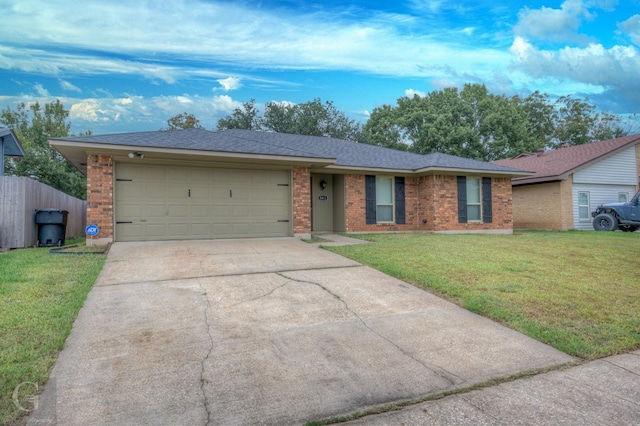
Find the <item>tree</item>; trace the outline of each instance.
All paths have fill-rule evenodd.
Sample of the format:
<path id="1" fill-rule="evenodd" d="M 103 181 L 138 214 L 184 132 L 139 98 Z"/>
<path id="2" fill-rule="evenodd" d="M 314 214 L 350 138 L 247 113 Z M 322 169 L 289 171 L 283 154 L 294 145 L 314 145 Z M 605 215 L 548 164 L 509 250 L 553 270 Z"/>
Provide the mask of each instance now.
<path id="1" fill-rule="evenodd" d="M 226 118 L 220 119 L 217 123 L 217 130 L 230 129 L 260 130 L 260 124 L 257 115 L 258 115 L 258 111 L 255 105 L 255 100 L 252 99 L 248 102 L 243 103 L 241 107 L 235 108 L 232 114 Z"/>
<path id="2" fill-rule="evenodd" d="M 167 130 L 190 129 L 203 129 L 203 127 L 198 119 L 192 114 L 184 112 L 184 113 L 176 115 L 167 120 Z"/>
<path id="3" fill-rule="evenodd" d="M 38 102 L 29 106 L 21 102 L 14 111 L 9 107 L 3 110 L 0 119 L 0 123 L 14 130 L 23 147 L 25 154 L 23 158 L 8 160 L 4 169 L 8 175 L 26 176 L 76 197 L 86 199 L 86 178 L 48 144 L 48 138 L 64 137 L 68 136 L 71 124 L 67 122 L 69 112 L 65 110 L 63 104 L 59 101 L 45 104 L 43 109 Z"/>
<path id="4" fill-rule="evenodd" d="M 384 105 L 374 110 L 370 116 L 370 118 L 364 126 L 362 132 L 365 143 L 404 151 L 408 150 L 409 144 L 403 138 L 403 134 L 402 127 L 397 123 L 396 116 L 396 110 L 388 105 Z"/>
<path id="5" fill-rule="evenodd" d="M 361 127 L 358 123 L 350 119 L 342 112 L 336 109 L 331 101 L 323 102 L 318 98 L 301 104 L 274 102 L 267 102 L 263 116 L 258 118 L 258 112 L 255 106 L 255 99 L 243 104 L 242 108 L 236 108 L 231 115 L 218 121 L 217 129 L 228 129 L 235 128 L 240 129 L 263 130 L 285 133 L 318 136 L 329 136 L 337 138 L 358 141 L 362 139 Z"/>
<path id="6" fill-rule="evenodd" d="M 569 96 L 562 96 L 555 102 L 557 114 L 556 124 L 556 128 L 553 139 L 550 145 L 554 148 L 571 145 L 579 145 L 596 141 L 617 138 L 627 134 L 621 126 L 622 122 L 620 118 L 606 112 L 598 113 L 595 106 L 588 103 L 588 97 L 583 100 L 576 99 Z"/>
<path id="7" fill-rule="evenodd" d="M 406 149 L 412 152 L 423 154 L 438 152 L 486 161 L 512 157 L 521 153 L 545 147 L 552 148 L 568 144 L 573 145 L 617 137 L 626 134 L 621 127 L 619 118 L 607 113 L 597 113 L 594 106 L 587 102 L 567 97 L 563 97 L 552 103 L 547 95 L 536 92 L 523 99 L 517 96 L 509 97 L 491 94 L 484 85 L 466 84 L 461 91 L 451 88 L 432 92 L 423 97 L 418 96 L 398 98 L 396 106 L 385 105 L 374 110 L 364 127 L 364 134 L 369 143 L 393 148 Z"/>

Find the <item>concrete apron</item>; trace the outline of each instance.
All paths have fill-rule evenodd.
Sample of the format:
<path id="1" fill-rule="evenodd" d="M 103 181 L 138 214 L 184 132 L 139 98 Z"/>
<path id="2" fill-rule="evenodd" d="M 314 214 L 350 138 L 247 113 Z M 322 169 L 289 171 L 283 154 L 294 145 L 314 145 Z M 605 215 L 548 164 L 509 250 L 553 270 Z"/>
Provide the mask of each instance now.
<path id="1" fill-rule="evenodd" d="M 113 244 L 104 268 L 79 315 L 30 422 L 79 425 L 144 424 L 293 424 L 358 411 L 380 404 L 409 399 L 472 385 L 494 378 L 573 361 L 570 356 L 380 272 L 292 238 L 227 240 Z"/>

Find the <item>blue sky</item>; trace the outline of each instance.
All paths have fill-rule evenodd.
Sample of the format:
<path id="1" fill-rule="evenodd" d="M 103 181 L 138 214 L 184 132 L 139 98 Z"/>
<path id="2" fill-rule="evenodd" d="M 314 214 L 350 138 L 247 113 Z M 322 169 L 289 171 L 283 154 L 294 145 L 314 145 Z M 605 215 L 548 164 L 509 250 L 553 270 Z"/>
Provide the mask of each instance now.
<path id="1" fill-rule="evenodd" d="M 394 103 L 398 97 L 483 82 L 492 93 L 525 96 L 537 89 L 554 97 L 563 95 L 586 96 L 601 109 L 618 114 L 640 113 L 640 0 L 499 1 L 488 0 L 324 1 L 258 1 L 166 0 L 160 1 L 78 0 L 0 0 L 3 23 L 0 27 L 0 108 L 15 107 L 20 103 L 61 101 L 70 112 L 73 133 L 91 129 L 96 134 L 161 129 L 174 114 L 185 112 L 195 114 L 206 128 L 215 128 L 217 120 L 253 97 L 259 106 L 271 101 L 301 103 L 317 98 L 330 101 L 352 118 L 364 123 L 373 108 Z"/>

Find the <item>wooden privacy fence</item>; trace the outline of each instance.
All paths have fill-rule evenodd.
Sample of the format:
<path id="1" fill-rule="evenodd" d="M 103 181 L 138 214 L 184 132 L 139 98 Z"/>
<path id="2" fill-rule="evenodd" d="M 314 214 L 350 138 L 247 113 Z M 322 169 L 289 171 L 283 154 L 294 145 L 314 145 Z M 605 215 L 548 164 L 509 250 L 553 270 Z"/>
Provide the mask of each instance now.
<path id="1" fill-rule="evenodd" d="M 35 222 L 35 209 L 58 209 L 68 211 L 66 233 L 65 238 L 84 235 L 86 219 L 86 201 L 81 200 L 26 177 L 0 176 L 0 248 L 19 248 L 35 246 L 37 242 L 37 226 Z"/>

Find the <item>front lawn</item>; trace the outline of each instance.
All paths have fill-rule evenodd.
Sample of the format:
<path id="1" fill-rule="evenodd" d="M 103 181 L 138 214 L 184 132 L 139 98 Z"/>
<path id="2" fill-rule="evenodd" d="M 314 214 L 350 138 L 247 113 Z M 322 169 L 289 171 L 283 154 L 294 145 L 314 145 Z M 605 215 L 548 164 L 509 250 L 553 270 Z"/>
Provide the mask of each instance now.
<path id="1" fill-rule="evenodd" d="M 640 348 L 640 233 L 572 231 L 568 232 L 517 232 L 512 235 L 467 234 L 461 235 L 425 234 L 371 234 L 358 236 L 373 242 L 369 244 L 326 248 L 332 251 L 373 267 L 381 271 L 434 292 L 472 311 L 491 318 L 567 353 L 585 359 L 592 359 Z"/>
<path id="2" fill-rule="evenodd" d="M 33 407 L 34 395 L 45 383 L 76 317 L 99 273 L 105 260 L 105 255 L 69 255 L 51 254 L 48 248 L 29 248 L 0 254 L 0 424 L 12 423 L 24 415 Z"/>

